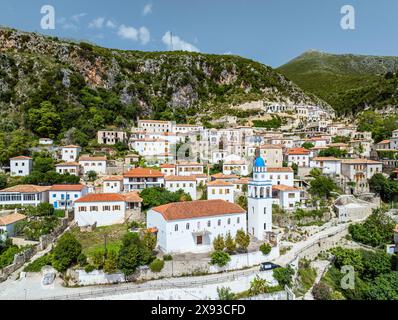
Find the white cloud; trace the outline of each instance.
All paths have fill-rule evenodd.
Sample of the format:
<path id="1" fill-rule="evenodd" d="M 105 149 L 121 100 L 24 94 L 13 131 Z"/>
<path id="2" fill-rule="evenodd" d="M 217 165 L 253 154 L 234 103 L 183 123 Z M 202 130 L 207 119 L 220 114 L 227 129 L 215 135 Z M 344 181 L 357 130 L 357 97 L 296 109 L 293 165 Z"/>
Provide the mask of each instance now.
<path id="1" fill-rule="evenodd" d="M 153 5 L 150 3 L 149 3 L 145 5 L 142 12 L 143 15 L 146 16 L 151 13 L 152 13 L 152 9 Z"/>
<path id="2" fill-rule="evenodd" d="M 105 18 L 101 17 L 99 17 L 93 20 L 89 23 L 89 28 L 96 29 L 100 29 L 104 26 L 105 20 Z"/>
<path id="3" fill-rule="evenodd" d="M 200 52 L 200 50 L 195 46 L 194 45 L 183 40 L 179 37 L 175 35 L 172 36 L 170 31 L 167 31 L 162 38 L 162 42 L 166 45 L 168 50 L 178 50 L 196 52 Z"/>
<path id="4" fill-rule="evenodd" d="M 117 27 L 115 23 L 111 20 L 109 20 L 106 22 L 106 26 L 110 28 L 116 28 Z"/>
<path id="5" fill-rule="evenodd" d="M 139 32 L 139 36 L 140 40 L 143 45 L 147 44 L 150 40 L 150 34 L 149 30 L 145 27 L 140 27 Z"/>
<path id="6" fill-rule="evenodd" d="M 71 20 L 77 23 L 79 22 L 81 18 L 85 17 L 88 14 L 84 13 L 81 13 L 73 15 L 70 19 Z"/>
<path id="7" fill-rule="evenodd" d="M 58 20 L 58 22 L 61 26 L 62 28 L 66 30 L 70 30 L 77 31 L 79 28 L 79 23 L 82 18 L 88 14 L 85 13 L 78 13 L 80 14 L 76 14 L 67 19 L 63 17 Z"/>
<path id="8" fill-rule="evenodd" d="M 135 28 L 130 26 L 120 25 L 119 29 L 117 34 L 123 39 L 131 40 L 134 41 L 138 41 L 143 45 L 147 44 L 150 40 L 150 34 L 149 30 L 145 27 L 141 27 L 138 29 Z"/>

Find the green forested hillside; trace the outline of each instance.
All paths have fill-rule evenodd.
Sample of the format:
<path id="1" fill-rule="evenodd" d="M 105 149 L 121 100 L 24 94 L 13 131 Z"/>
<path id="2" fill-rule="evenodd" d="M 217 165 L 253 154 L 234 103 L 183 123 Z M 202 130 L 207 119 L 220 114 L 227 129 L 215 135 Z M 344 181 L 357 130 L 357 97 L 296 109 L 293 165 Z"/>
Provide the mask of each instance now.
<path id="1" fill-rule="evenodd" d="M 76 43 L 8 29 L 0 29 L 0 145 L 10 145 L 18 130 L 23 140 L 36 139 L 40 137 L 49 137 L 65 143 L 75 143 L 85 146 L 94 137 L 97 130 L 109 126 L 128 128 L 138 117 L 189 122 L 200 121 L 203 116 L 215 118 L 228 113 L 229 105 L 259 100 L 280 101 L 289 101 L 322 104 L 330 108 L 327 104 L 316 98 L 307 96 L 301 89 L 268 66 L 241 57 L 228 55 L 213 55 L 183 52 L 149 52 L 125 51 L 101 48 L 87 43 Z M 2 132 L 6 136 L 1 139 Z"/>
<path id="2" fill-rule="evenodd" d="M 339 55 L 324 53 L 316 51 L 309 51 L 277 69 L 277 70 L 296 83 L 304 90 L 314 94 L 328 102 L 339 114 L 353 114 L 367 107 L 375 108 L 380 108 L 388 106 L 396 106 L 397 79 L 392 75 L 398 71 L 398 57 L 384 57 L 353 55 L 349 54 L 345 55 Z"/>

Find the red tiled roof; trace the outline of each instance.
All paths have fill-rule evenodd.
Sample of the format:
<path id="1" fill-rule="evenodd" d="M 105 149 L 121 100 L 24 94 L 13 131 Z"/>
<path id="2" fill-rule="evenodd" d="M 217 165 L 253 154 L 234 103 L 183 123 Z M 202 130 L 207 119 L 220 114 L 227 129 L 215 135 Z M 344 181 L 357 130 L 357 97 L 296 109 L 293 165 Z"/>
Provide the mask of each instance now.
<path id="1" fill-rule="evenodd" d="M 315 157 L 311 160 L 316 161 L 341 161 L 343 160 L 335 157 Z"/>
<path id="2" fill-rule="evenodd" d="M 163 164 L 159 167 L 162 168 L 175 168 L 175 165 L 173 164 Z"/>
<path id="3" fill-rule="evenodd" d="M 117 175 L 113 175 L 115 176 L 109 176 L 104 178 L 103 181 L 121 181 L 123 180 L 123 176 Z"/>
<path id="4" fill-rule="evenodd" d="M 80 148 L 80 146 L 74 145 L 68 145 L 66 146 L 61 147 L 63 148 Z"/>
<path id="5" fill-rule="evenodd" d="M 276 185 L 272 186 L 273 191 L 274 190 L 281 191 L 298 191 L 300 190 L 294 187 L 283 185 Z"/>
<path id="6" fill-rule="evenodd" d="M 0 191 L 1 192 L 9 192 L 28 193 L 37 193 L 47 191 L 51 188 L 51 186 L 47 186 L 27 185 L 18 185 L 16 186 L 11 187 L 1 190 Z"/>
<path id="7" fill-rule="evenodd" d="M 99 157 L 91 157 L 87 156 L 83 156 L 79 158 L 79 161 L 106 161 L 107 159 L 107 158 L 103 156 Z"/>
<path id="8" fill-rule="evenodd" d="M 382 162 L 375 161 L 367 159 L 363 159 L 359 158 L 357 159 L 346 159 L 341 162 L 344 164 L 382 164 Z"/>
<path id="9" fill-rule="evenodd" d="M 22 214 L 17 213 L 13 213 L 5 216 L 0 216 L 0 226 L 4 226 L 17 222 L 26 218 L 26 216 Z"/>
<path id="10" fill-rule="evenodd" d="M 169 175 L 171 176 L 166 176 L 165 179 L 167 181 L 196 181 L 196 177 L 192 176 L 183 176 Z"/>
<path id="11" fill-rule="evenodd" d="M 207 185 L 211 187 L 214 186 L 232 186 L 234 185 L 230 182 L 228 182 L 221 180 L 213 180 L 215 181 L 208 182 Z"/>
<path id="12" fill-rule="evenodd" d="M 139 195 L 137 192 L 132 191 L 122 195 L 124 198 L 126 202 L 142 202 L 143 200 Z"/>
<path id="13" fill-rule="evenodd" d="M 84 189 L 85 187 L 85 186 L 81 184 L 69 185 L 63 184 L 65 185 L 53 185 L 50 189 L 50 191 L 80 191 Z"/>
<path id="14" fill-rule="evenodd" d="M 33 158 L 26 156 L 18 156 L 16 157 L 10 158 L 10 160 L 29 160 Z"/>
<path id="15" fill-rule="evenodd" d="M 237 179 L 240 178 L 236 175 L 225 175 L 221 173 L 218 173 L 211 176 L 211 177 L 215 179 Z"/>
<path id="16" fill-rule="evenodd" d="M 148 168 L 135 168 L 123 174 L 124 177 L 164 177 L 164 174 L 157 170 Z"/>
<path id="17" fill-rule="evenodd" d="M 288 149 L 286 154 L 289 155 L 309 155 L 310 151 L 304 148 L 291 148 L 289 149 Z"/>
<path id="18" fill-rule="evenodd" d="M 161 214 L 166 221 L 183 219 L 198 218 L 212 216 L 217 216 L 229 214 L 240 214 L 245 213 L 244 209 L 237 205 L 223 200 L 200 200 L 196 201 L 172 203 L 153 208 L 152 210 Z"/>
<path id="19" fill-rule="evenodd" d="M 86 196 L 82 197 L 75 201 L 75 203 L 79 203 L 98 202 L 123 202 L 125 201 L 125 197 L 123 195 L 115 193 L 100 193 L 98 194 L 87 194 Z"/>
<path id="20" fill-rule="evenodd" d="M 56 166 L 80 166 L 80 164 L 76 162 L 66 162 L 62 163 L 56 164 Z"/>

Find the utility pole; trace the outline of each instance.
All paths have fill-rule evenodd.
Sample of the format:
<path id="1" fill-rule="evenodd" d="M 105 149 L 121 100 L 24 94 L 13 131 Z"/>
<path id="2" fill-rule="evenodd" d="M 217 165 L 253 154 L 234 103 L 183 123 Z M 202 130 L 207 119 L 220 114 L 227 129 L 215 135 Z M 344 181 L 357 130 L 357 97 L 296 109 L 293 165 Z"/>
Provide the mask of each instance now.
<path id="1" fill-rule="evenodd" d="M 104 235 L 104 256 L 106 260 L 107 257 L 107 240 L 108 234 L 104 234 L 103 237 Z"/>
<path id="2" fill-rule="evenodd" d="M 173 50 L 173 43 L 172 32 L 170 32 L 170 48 L 172 52 Z"/>

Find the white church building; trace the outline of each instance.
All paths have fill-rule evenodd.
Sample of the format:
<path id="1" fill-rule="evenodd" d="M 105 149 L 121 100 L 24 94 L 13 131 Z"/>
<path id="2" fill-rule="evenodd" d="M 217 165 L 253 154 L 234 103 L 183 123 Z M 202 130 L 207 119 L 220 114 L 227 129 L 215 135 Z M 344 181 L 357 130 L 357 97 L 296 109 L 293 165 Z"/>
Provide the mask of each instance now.
<path id="1" fill-rule="evenodd" d="M 267 174 L 265 162 L 261 157 L 257 157 L 254 163 L 253 179 L 249 182 L 248 189 L 249 194 L 248 201 L 248 215 L 240 206 L 222 199 L 216 199 L 204 201 L 196 201 L 172 203 L 153 208 L 147 212 L 147 227 L 156 229 L 159 249 L 165 253 L 206 252 L 213 250 L 213 240 L 219 235 L 225 236 L 228 232 L 234 238 L 238 230 L 243 230 L 261 241 L 265 240 L 267 233 L 272 231 L 272 183 Z"/>

